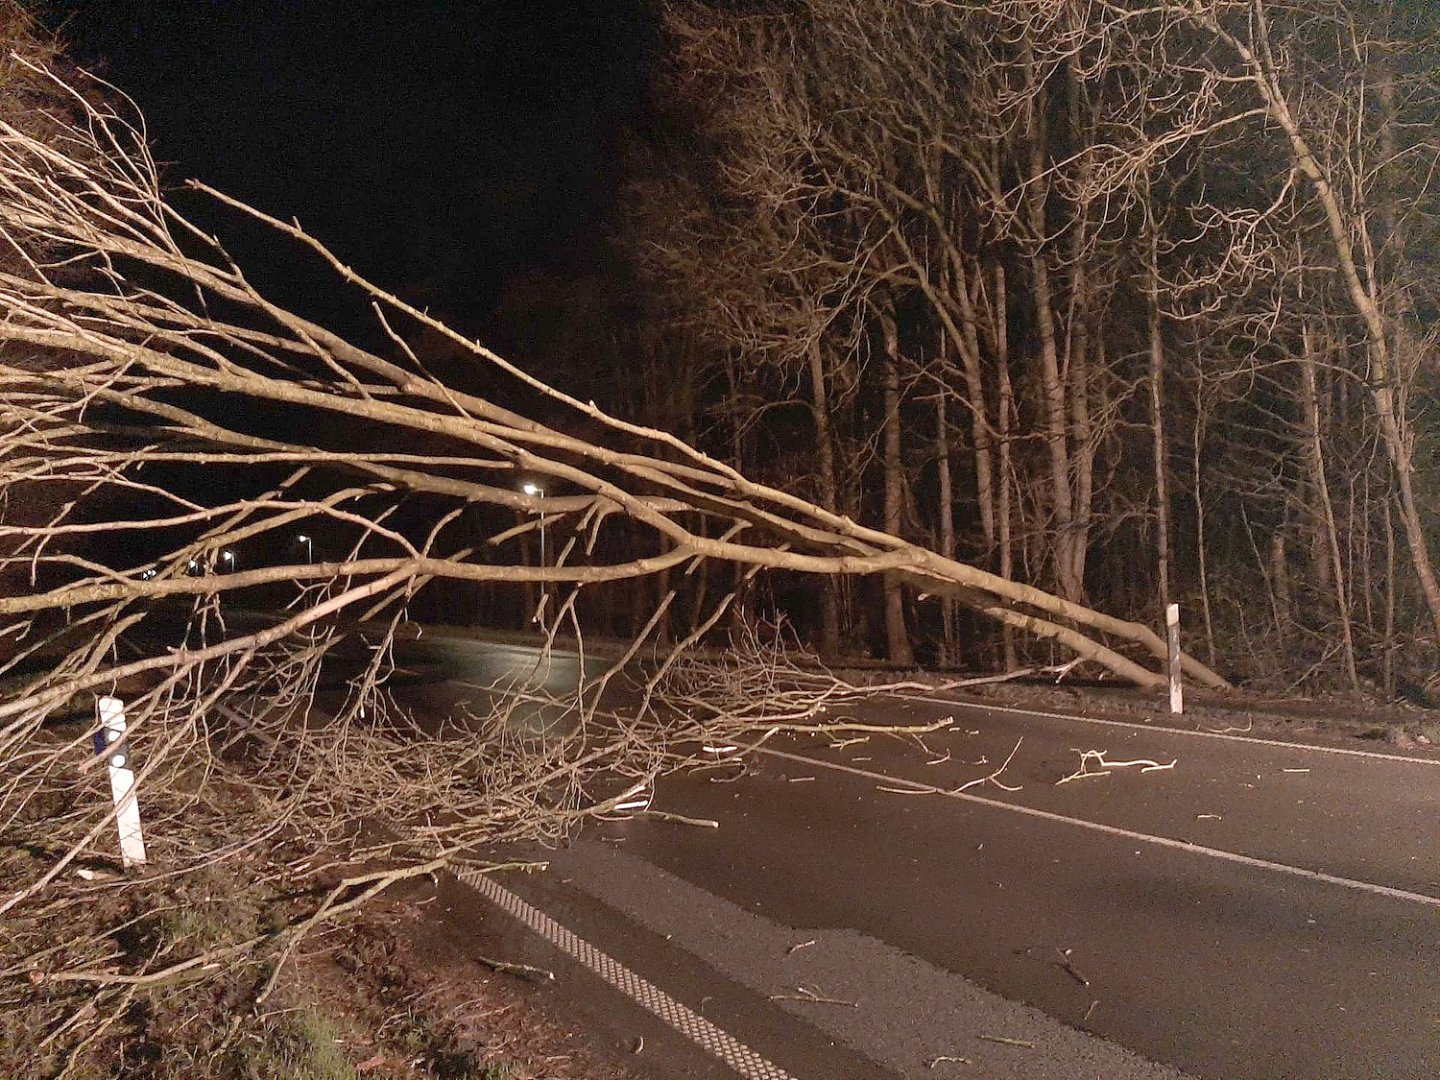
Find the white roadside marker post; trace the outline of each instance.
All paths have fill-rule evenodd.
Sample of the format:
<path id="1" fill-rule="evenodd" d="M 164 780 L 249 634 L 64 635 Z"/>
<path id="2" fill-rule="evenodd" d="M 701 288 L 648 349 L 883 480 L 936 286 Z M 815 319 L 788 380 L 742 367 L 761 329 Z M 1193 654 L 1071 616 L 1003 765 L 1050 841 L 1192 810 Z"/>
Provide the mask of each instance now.
<path id="1" fill-rule="evenodd" d="M 126 725 L 123 701 L 113 697 L 101 697 L 97 703 L 100 727 L 95 740 L 97 753 L 106 756 L 116 814 L 123 866 L 128 868 L 146 863 L 146 857 L 140 815 L 135 790 L 135 779 L 128 742 L 125 738 Z"/>
<path id="2" fill-rule="evenodd" d="M 1178 715 L 1183 713 L 1183 691 L 1179 629 L 1179 604 L 1169 604 L 1166 612 L 1169 670 L 1169 693 L 1170 713 Z"/>

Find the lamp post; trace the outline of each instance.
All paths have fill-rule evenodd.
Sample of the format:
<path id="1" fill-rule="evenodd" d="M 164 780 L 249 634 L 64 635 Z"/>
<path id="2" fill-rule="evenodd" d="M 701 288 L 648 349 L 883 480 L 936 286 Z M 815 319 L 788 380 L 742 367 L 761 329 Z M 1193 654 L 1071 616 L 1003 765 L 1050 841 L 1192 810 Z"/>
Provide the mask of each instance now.
<path id="1" fill-rule="evenodd" d="M 234 551 L 229 549 L 223 549 L 220 555 L 223 568 L 223 572 L 230 573 L 234 571 L 236 567 L 236 556 Z"/>
<path id="2" fill-rule="evenodd" d="M 307 564 L 313 562 L 313 544 L 312 537 L 305 534 L 301 534 L 296 537 L 297 542 L 305 545 L 307 556 Z"/>

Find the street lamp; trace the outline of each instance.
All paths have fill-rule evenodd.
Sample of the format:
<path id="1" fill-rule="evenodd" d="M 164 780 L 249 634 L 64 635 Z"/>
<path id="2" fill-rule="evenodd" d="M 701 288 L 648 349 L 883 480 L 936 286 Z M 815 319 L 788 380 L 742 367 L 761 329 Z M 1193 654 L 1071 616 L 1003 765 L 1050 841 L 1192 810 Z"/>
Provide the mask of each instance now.
<path id="1" fill-rule="evenodd" d="M 544 491 L 539 485 L 533 482 L 526 482 L 522 488 L 523 492 L 529 496 L 538 498 L 541 504 L 540 521 L 540 534 L 539 565 L 543 568 L 546 564 L 545 514 L 543 509 Z M 539 584 L 542 598 L 547 595 L 546 584 L 542 579 Z M 536 616 L 532 616 L 532 622 L 537 618 L 539 613 L 537 608 Z"/>
<path id="2" fill-rule="evenodd" d="M 540 529 L 540 566 L 544 566 L 546 562 L 545 553 L 545 515 L 543 509 L 544 489 L 532 482 L 526 482 L 522 488 L 524 493 L 533 497 L 537 497 L 541 500 Z"/>
<path id="3" fill-rule="evenodd" d="M 311 537 L 305 534 L 301 534 L 296 537 L 297 542 L 305 545 L 307 556 L 307 564 L 313 562 L 313 542 Z"/>
<path id="4" fill-rule="evenodd" d="M 223 549 L 220 556 L 224 568 L 224 572 L 229 573 L 235 571 L 236 561 L 236 556 L 234 551 L 229 549 Z"/>

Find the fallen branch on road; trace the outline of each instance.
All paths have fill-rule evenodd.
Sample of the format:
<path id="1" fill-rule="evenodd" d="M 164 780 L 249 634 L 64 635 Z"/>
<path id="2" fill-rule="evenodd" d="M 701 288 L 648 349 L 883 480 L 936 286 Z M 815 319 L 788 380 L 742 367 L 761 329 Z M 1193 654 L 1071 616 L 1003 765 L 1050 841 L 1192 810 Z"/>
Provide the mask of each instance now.
<path id="1" fill-rule="evenodd" d="M 954 788 L 946 788 L 909 781 L 904 781 L 911 786 L 904 788 L 877 786 L 878 790 L 899 794 L 929 794 L 952 795 L 963 793 L 973 787 L 991 783 L 1003 790 L 1012 793 L 1022 790 L 1022 786 L 1011 786 L 1003 783 L 998 779 L 1007 769 L 1023 742 L 1023 735 L 1018 740 L 999 768 L 984 776 L 976 778 Z"/>
<path id="2" fill-rule="evenodd" d="M 1139 759 L 1124 761 L 1109 761 L 1106 757 L 1108 750 L 1083 750 L 1075 749 L 1072 751 L 1080 755 L 1080 766 L 1075 772 L 1056 781 L 1056 786 L 1078 780 L 1111 775 L 1107 770 L 1138 767 L 1140 772 L 1145 773 L 1172 769 L 1177 765 L 1178 758 L 1166 763 L 1159 762 L 1152 759 Z"/>

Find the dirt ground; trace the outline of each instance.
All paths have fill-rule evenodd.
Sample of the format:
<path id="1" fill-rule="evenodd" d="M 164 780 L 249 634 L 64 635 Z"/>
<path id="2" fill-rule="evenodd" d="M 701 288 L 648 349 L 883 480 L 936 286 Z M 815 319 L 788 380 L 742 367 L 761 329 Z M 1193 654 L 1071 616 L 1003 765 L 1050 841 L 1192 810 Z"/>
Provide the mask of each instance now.
<path id="1" fill-rule="evenodd" d="M 326 890 L 316 879 L 303 889 L 288 888 L 272 871 L 278 851 L 267 859 L 235 860 L 176 876 L 125 883 L 113 868 L 98 863 L 85 867 L 87 885 L 49 902 L 35 916 L 7 917 L 0 949 L 0 1078 L 144 1078 L 191 1080 L 640 1080 L 626 1051 L 576 1026 L 555 1003 L 554 987 L 540 973 L 509 967 L 506 915 L 493 915 L 445 874 L 400 882 L 358 910 L 301 936 L 267 997 L 258 1005 L 280 950 L 234 947 L 302 922 Z M 0 877 L 9 877 L 37 853 L 0 849 Z M 164 971 L 195 956 L 211 960 L 149 983 L 132 977 L 137 971 Z M 464 910 L 468 917 L 458 921 L 446 909 Z M 92 931 L 75 923 L 81 912 Z"/>
<path id="2" fill-rule="evenodd" d="M 301 959 L 287 997 L 302 1008 L 319 1008 L 336 1020 L 336 1047 L 359 1074 L 388 1080 L 482 1078 L 497 1080 L 639 1080 L 619 1051 L 579 1028 L 556 1007 L 544 973 L 507 972 L 506 941 L 490 924 L 504 915 L 485 916 L 483 908 L 447 877 L 413 884 L 367 910 L 359 920 L 333 932 Z M 472 914 L 462 922 L 446 916 L 446 908 L 463 906 Z"/>

